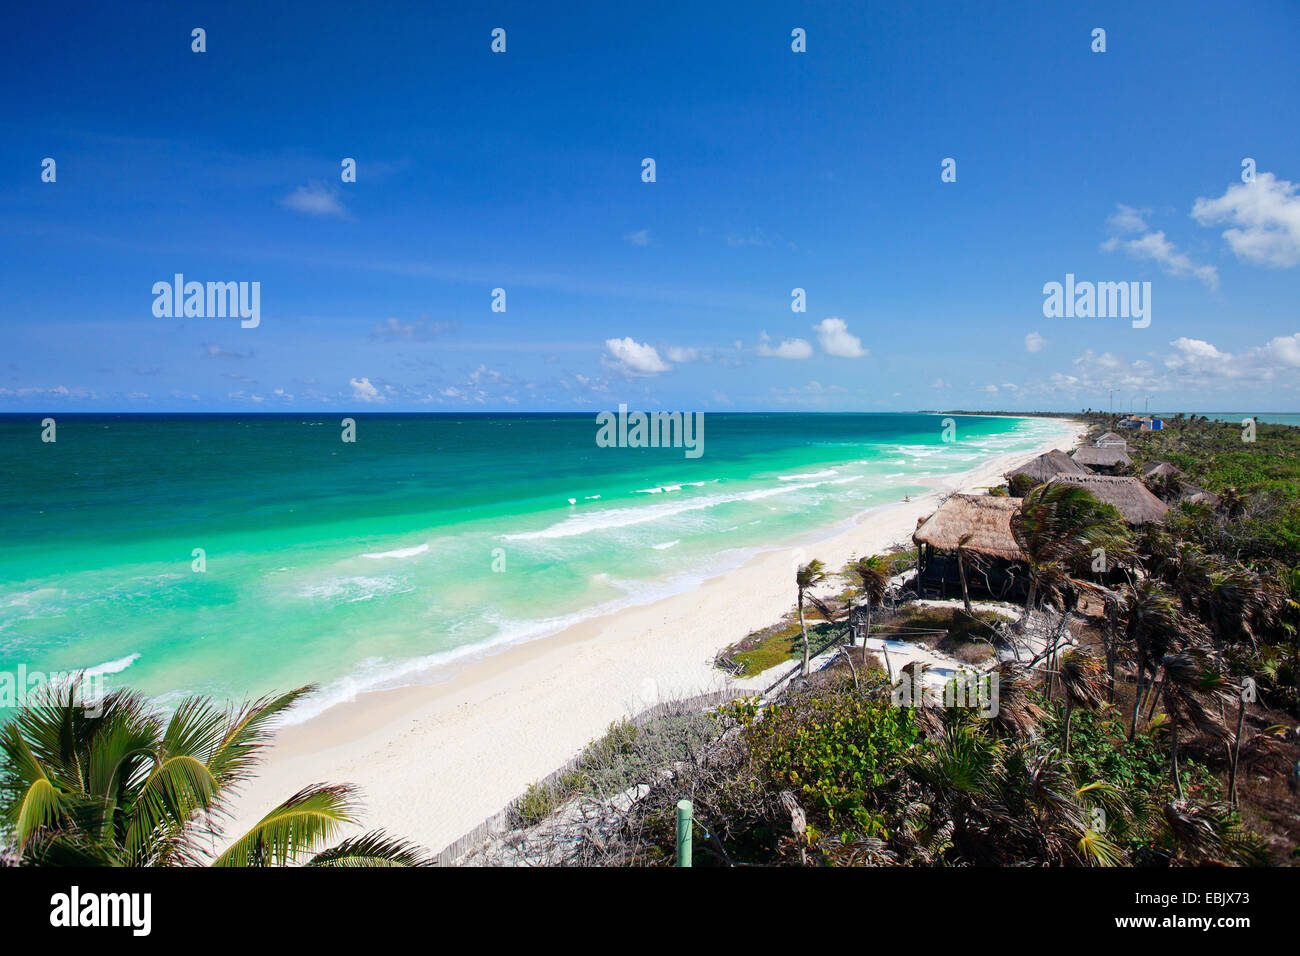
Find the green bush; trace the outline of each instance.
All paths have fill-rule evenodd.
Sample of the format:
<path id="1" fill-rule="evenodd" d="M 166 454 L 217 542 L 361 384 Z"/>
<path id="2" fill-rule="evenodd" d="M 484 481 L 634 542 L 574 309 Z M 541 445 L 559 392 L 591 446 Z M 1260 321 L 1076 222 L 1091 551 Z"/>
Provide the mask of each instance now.
<path id="1" fill-rule="evenodd" d="M 919 735 L 911 711 L 880 700 L 868 700 L 846 691 L 824 691 L 814 696 L 771 707 L 748 729 L 748 742 L 757 763 L 775 785 L 795 791 L 806 810 L 823 815 L 832 826 L 851 826 L 873 837 L 885 834 L 881 812 L 900 785 L 901 756 L 913 745 Z"/>

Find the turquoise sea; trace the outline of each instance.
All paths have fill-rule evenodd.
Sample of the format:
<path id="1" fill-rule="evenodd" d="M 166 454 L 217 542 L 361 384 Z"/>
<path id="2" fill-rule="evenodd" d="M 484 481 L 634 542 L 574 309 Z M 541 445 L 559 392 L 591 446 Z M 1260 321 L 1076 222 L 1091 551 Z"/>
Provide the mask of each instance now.
<path id="1" fill-rule="evenodd" d="M 768 548 L 925 490 L 927 481 L 970 469 L 988 456 L 1030 448 L 1064 429 L 1055 420 L 957 417 L 955 442 L 945 443 L 939 415 L 706 414 L 703 456 L 691 460 L 680 449 L 597 448 L 595 415 L 513 415 L 356 415 L 357 442 L 343 443 L 340 417 L 61 415 L 54 444 L 41 442 L 40 416 L 0 416 L 0 672 L 98 670 L 112 687 L 130 685 L 168 704 L 190 691 L 237 698 L 319 681 L 325 690 L 299 718 L 360 690 L 434 679 L 464 657 L 554 632 L 587 616 L 690 588 Z M 205 570 L 195 570 L 195 549 L 202 549 Z"/>
<path id="2" fill-rule="evenodd" d="M 1300 413 L 1283 413 L 1219 412 L 1217 413 L 1203 413 L 1213 420 L 1237 423 L 1248 417 L 1254 418 L 1257 422 L 1262 423 L 1285 425 L 1295 427 L 1300 427 Z"/>

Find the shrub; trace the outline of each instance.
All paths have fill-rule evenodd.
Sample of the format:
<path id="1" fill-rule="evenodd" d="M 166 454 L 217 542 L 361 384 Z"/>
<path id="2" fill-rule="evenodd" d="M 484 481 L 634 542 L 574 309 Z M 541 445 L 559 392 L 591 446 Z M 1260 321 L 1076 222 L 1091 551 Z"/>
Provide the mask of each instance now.
<path id="1" fill-rule="evenodd" d="M 757 764 L 776 786 L 796 791 L 805 810 L 822 815 L 833 826 L 853 827 L 873 837 L 885 834 L 882 810 L 900 786 L 900 757 L 914 744 L 918 734 L 911 710 L 892 706 L 887 700 L 867 700 L 845 689 L 821 688 L 815 695 L 773 706 L 748 729 L 748 742 Z"/>

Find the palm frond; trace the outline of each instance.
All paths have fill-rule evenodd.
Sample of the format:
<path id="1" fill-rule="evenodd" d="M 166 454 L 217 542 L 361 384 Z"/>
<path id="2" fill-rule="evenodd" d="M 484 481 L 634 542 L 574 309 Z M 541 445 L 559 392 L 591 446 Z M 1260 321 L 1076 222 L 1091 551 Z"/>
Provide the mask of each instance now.
<path id="1" fill-rule="evenodd" d="M 303 789 L 278 806 L 223 852 L 211 865 L 219 867 L 287 865 L 324 842 L 333 839 L 344 825 L 354 823 L 356 819 L 355 789 L 350 786 L 316 784 Z"/>
<path id="2" fill-rule="evenodd" d="M 306 865 L 316 867 L 421 867 L 434 865 L 435 861 L 424 848 L 412 842 L 390 836 L 380 829 L 344 841 L 315 855 Z"/>

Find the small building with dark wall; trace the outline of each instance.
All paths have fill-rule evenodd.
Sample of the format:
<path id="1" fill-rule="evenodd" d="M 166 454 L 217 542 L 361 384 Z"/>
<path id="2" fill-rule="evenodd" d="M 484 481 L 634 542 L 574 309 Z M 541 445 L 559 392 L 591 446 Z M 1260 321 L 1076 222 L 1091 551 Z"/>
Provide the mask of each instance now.
<path id="1" fill-rule="evenodd" d="M 933 514 L 919 523 L 912 539 L 918 548 L 917 591 L 924 597 L 950 599 L 963 597 L 957 553 L 960 545 L 964 559 L 968 589 L 972 599 L 983 598 L 1017 601 L 1025 599 L 1028 592 L 1028 564 L 1011 533 L 1011 518 L 1020 508 L 1023 499 L 1001 496 L 955 494 L 941 504 Z"/>

